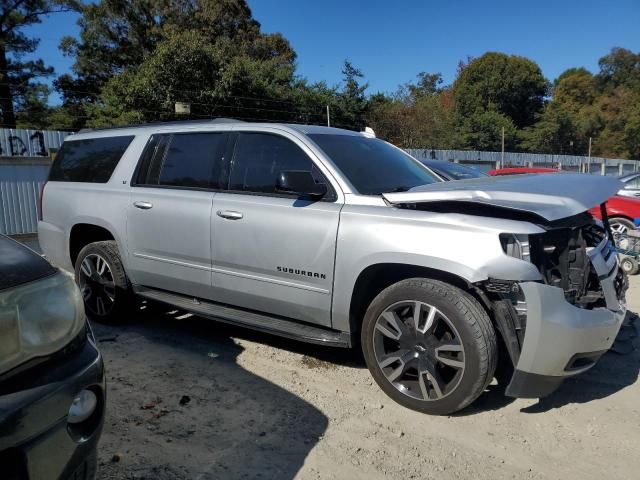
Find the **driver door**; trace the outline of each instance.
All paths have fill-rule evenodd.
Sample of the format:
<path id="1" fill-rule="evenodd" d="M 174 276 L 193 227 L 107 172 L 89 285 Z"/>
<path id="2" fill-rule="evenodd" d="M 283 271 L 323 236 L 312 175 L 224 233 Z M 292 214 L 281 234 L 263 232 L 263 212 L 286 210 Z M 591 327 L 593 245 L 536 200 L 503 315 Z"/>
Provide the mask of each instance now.
<path id="1" fill-rule="evenodd" d="M 337 203 L 335 191 L 316 166 L 303 145 L 281 135 L 259 132 L 238 132 L 230 168 L 228 190 L 216 194 L 213 200 L 212 229 L 212 260 L 214 297 L 217 301 L 249 309 L 327 326 L 331 324 L 330 318 L 336 238 L 342 203 Z M 312 171 L 316 181 L 326 183 L 330 193 L 320 200 L 301 199 L 296 195 L 278 192 L 275 187 L 277 175 L 284 170 Z"/>

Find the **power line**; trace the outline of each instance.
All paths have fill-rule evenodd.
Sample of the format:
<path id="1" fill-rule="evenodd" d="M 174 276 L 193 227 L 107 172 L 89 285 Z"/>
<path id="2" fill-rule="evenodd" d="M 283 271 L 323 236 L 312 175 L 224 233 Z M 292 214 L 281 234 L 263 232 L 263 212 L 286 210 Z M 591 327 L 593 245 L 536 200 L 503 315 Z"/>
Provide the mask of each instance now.
<path id="1" fill-rule="evenodd" d="M 252 121 L 272 123 L 283 123 L 304 124 L 308 124 L 308 121 L 305 122 L 296 120 L 288 120 L 270 118 L 246 116 L 242 116 L 237 119 Z M 176 116 L 173 112 L 145 109 L 136 109 L 141 112 L 157 114 L 160 116 Z M 89 115 L 71 114 L 67 116 L 72 119 L 85 120 L 94 118 L 96 117 Z M 213 115 L 191 114 L 189 118 L 211 119 Z M 30 111 L 40 112 L 40 109 L 20 109 L 13 112 L 17 115 L 21 113 L 26 113 Z M 342 128 L 349 128 L 348 125 L 334 123 L 334 126 Z M 147 123 L 149 122 L 144 120 L 137 123 Z M 321 125 L 323 122 L 318 121 L 315 124 Z"/>
<path id="2" fill-rule="evenodd" d="M 233 98 L 251 100 L 261 101 L 265 102 L 287 104 L 292 105 L 296 105 L 299 103 L 291 100 L 279 99 L 268 97 L 256 97 L 228 94 L 223 94 L 220 95 L 226 98 Z M 89 96 L 97 96 L 101 93 L 83 90 L 69 86 L 68 86 L 61 90 L 63 94 L 66 91 L 82 94 Z M 22 82 L 5 82 L 12 86 L 36 86 L 29 83 L 32 79 Z M 201 95 L 204 90 L 196 90 L 180 89 L 184 93 L 191 93 L 197 95 Z M 15 70 L 0 69 L 0 71 L 9 71 L 13 72 Z"/>
<path id="3" fill-rule="evenodd" d="M 242 110 L 254 112 L 268 112 L 280 114 L 289 114 L 298 116 L 318 118 L 324 121 L 325 117 L 324 114 L 301 110 L 299 111 L 285 110 L 265 109 L 257 107 L 241 106 L 218 104 L 200 104 L 203 105 L 210 105 L 212 113 L 216 111 L 233 111 Z M 171 114 L 176 113 L 170 110 L 157 110 L 142 108 L 132 107 L 131 111 L 140 111 L 154 113 Z M 14 113 L 22 113 L 43 111 L 43 108 L 33 107 L 14 110 Z M 190 116 L 202 116 L 208 118 L 212 115 L 210 114 L 195 114 L 195 113 Z M 52 107 L 44 107 L 48 109 Z"/>

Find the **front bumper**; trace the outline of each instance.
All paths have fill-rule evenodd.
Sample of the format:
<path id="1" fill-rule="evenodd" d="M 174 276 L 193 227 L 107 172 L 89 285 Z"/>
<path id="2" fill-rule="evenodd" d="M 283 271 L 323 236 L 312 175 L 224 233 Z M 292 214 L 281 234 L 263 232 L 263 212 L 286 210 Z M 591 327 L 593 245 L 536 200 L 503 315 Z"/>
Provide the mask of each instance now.
<path id="1" fill-rule="evenodd" d="M 626 314 L 625 289 L 625 279 L 619 271 L 616 255 L 608 247 L 605 241 L 589 253 L 591 263 L 599 279 L 606 306 L 592 309 L 579 308 L 567 302 L 562 289 L 540 283 L 526 282 L 520 284 L 526 303 L 526 331 L 514 374 L 506 391 L 507 396 L 525 398 L 538 398 L 546 396 L 557 388 L 564 378 L 584 372 L 594 366 L 598 360 L 613 344 Z"/>
<path id="2" fill-rule="evenodd" d="M 507 388 L 506 394 L 513 397 L 534 398 L 543 397 L 554 391 L 561 383 L 564 378 L 581 373 L 594 366 L 599 357 L 611 347 L 620 328 L 626 312 L 625 303 L 620 303 L 620 310 L 612 311 L 607 308 L 587 310 L 576 307 L 566 302 L 562 289 L 541 284 L 531 283 L 522 283 L 521 287 L 525 295 L 527 306 L 527 326 L 521 353 L 511 382 Z"/>
<path id="3" fill-rule="evenodd" d="M 63 479 L 70 478 L 85 464 L 86 458 L 94 454 L 103 424 L 105 399 L 105 381 L 103 361 L 90 333 L 84 333 L 84 337 L 72 351 L 43 362 L 0 382 L 0 462 L 3 480 Z M 67 422 L 67 413 L 74 397 L 83 389 L 91 389 L 98 399 L 98 404 L 91 417 L 79 424 L 72 425 Z"/>
<path id="4" fill-rule="evenodd" d="M 505 393 L 511 397 L 532 398 L 544 397 L 559 387 L 563 379 L 583 372 L 594 366 L 598 360 L 613 345 L 626 313 L 626 303 L 625 299 L 626 279 L 619 270 L 617 257 L 609 239 L 605 238 L 598 246 L 588 251 L 589 260 L 600 282 L 605 306 L 591 309 L 577 307 L 566 301 L 563 289 L 540 283 L 524 282 L 520 284 L 525 300 L 527 312 L 526 331 L 514 374 Z"/>

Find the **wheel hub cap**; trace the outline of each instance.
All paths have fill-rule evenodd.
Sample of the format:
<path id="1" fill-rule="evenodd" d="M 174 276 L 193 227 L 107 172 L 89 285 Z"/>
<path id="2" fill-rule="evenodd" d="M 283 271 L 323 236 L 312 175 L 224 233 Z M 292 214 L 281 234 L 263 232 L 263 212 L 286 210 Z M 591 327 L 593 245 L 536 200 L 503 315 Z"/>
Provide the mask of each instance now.
<path id="1" fill-rule="evenodd" d="M 422 302 L 413 301 L 397 302 L 388 307 L 376 321 L 374 332 L 374 353 L 379 366 L 388 381 L 398 390 L 404 394 L 416 399 L 426 401 L 438 400 L 445 397 L 455 390 L 461 380 L 465 367 L 465 354 L 461 339 L 454 325 L 444 314 L 435 307 Z"/>
<path id="2" fill-rule="evenodd" d="M 116 290 L 113 275 L 108 263 L 103 257 L 97 254 L 90 254 L 83 259 L 80 267 L 79 280 L 79 286 L 84 300 L 85 306 L 91 314 L 99 316 L 104 316 L 110 313 L 115 303 Z"/>

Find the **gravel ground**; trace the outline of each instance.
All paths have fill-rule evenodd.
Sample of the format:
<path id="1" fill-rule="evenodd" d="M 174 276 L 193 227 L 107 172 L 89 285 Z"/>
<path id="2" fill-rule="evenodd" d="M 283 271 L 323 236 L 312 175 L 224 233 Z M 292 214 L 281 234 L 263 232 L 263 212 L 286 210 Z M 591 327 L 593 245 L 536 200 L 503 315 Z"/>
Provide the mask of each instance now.
<path id="1" fill-rule="evenodd" d="M 120 326 L 93 325 L 106 362 L 109 390 L 106 422 L 100 446 L 99 469 L 100 479 L 234 479 L 238 478 L 291 479 L 521 478 L 530 479 L 566 479 L 637 478 L 640 462 L 637 452 L 640 446 L 640 387 L 638 380 L 640 349 L 625 355 L 608 353 L 593 370 L 566 382 L 561 389 L 543 401 L 504 398 L 501 387 L 493 384 L 477 402 L 456 416 L 434 418 L 402 408 L 387 398 L 372 381 L 358 353 L 314 346 L 251 332 L 178 312 L 142 309 Z M 634 276 L 628 296 L 631 310 L 640 312 L 640 276 Z"/>
<path id="2" fill-rule="evenodd" d="M 627 354 L 607 353 L 593 370 L 565 382 L 557 392 L 543 400 L 514 400 L 503 397 L 503 387 L 493 384 L 478 401 L 456 416 L 430 417 L 402 408 L 387 398 L 373 382 L 357 352 L 314 346 L 248 331 L 177 312 L 141 309 L 118 326 L 93 325 L 107 367 L 108 387 L 107 415 L 99 453 L 99 479 L 355 479 L 504 479 L 638 479 L 640 439 L 640 338 L 629 340 L 625 329 L 616 345 Z M 631 278 L 627 297 L 630 311 L 640 313 L 640 274 Z"/>

